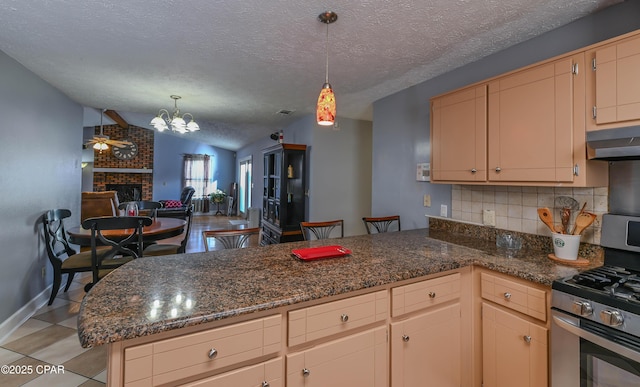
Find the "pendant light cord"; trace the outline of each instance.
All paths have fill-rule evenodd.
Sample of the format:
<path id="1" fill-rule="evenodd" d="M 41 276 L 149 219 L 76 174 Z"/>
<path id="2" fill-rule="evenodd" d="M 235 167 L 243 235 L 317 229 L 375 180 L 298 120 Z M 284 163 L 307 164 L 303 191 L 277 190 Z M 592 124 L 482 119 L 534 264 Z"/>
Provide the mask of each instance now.
<path id="1" fill-rule="evenodd" d="M 326 36 L 326 70 L 325 83 L 329 83 L 329 79 L 328 75 L 329 71 L 329 23 L 327 23 Z"/>

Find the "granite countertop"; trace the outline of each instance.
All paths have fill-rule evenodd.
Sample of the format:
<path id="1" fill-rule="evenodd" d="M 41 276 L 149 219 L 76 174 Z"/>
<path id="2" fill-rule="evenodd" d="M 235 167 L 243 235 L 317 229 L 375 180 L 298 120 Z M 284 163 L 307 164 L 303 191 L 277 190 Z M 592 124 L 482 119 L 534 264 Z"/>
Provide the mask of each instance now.
<path id="1" fill-rule="evenodd" d="M 82 347 L 91 347 L 269 309 L 346 293 L 468 266 L 476 265 L 538 283 L 550 286 L 553 280 L 573 275 L 582 270 L 601 265 L 601 260 L 594 259 L 589 266 L 580 268 L 559 265 L 547 258 L 547 252 L 522 248 L 514 257 L 496 249 L 495 245 L 477 238 L 426 229 L 406 231 L 348 237 L 339 240 L 309 241 L 242 249 L 142 258 L 124 265 L 98 282 L 83 299 L 78 319 L 78 333 Z M 337 244 L 351 250 L 352 254 L 345 257 L 303 262 L 292 256 L 292 249 Z"/>

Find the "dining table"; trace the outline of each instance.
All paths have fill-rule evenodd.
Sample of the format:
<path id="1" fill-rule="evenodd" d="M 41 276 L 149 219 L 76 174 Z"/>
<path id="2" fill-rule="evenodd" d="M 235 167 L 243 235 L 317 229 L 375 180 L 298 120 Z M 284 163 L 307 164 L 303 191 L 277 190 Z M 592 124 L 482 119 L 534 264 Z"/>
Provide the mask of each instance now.
<path id="1" fill-rule="evenodd" d="M 152 225 L 143 227 L 143 242 L 146 243 L 173 237 L 181 234 L 187 223 L 184 219 L 164 217 L 153 218 Z M 76 226 L 68 229 L 67 232 L 69 236 L 69 242 L 81 246 L 91 246 L 91 230 L 82 228 L 81 226 Z M 115 240 L 127 238 L 131 233 L 131 230 L 124 229 L 122 230 L 106 230 L 102 232 L 105 236 Z"/>

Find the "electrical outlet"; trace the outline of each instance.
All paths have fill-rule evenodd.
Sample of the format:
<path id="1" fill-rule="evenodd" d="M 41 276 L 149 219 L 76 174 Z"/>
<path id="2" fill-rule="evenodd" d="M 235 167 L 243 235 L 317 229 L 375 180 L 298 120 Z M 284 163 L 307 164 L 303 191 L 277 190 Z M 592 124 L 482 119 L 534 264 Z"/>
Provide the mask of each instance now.
<path id="1" fill-rule="evenodd" d="M 443 204 L 442 203 L 440 210 L 440 216 L 443 217 L 447 217 L 448 209 L 447 205 Z"/>
<path id="2" fill-rule="evenodd" d="M 483 224 L 489 226 L 495 226 L 496 224 L 495 211 L 493 210 L 483 210 Z"/>
<path id="3" fill-rule="evenodd" d="M 425 194 L 423 198 L 423 203 L 424 207 L 431 207 L 431 198 L 429 194 Z"/>

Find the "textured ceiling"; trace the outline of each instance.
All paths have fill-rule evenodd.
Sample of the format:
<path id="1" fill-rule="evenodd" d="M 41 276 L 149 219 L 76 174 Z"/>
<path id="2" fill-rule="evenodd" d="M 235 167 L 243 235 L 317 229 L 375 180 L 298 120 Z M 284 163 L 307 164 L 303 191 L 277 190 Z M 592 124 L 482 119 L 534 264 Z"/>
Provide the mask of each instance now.
<path id="1" fill-rule="evenodd" d="M 149 128 L 149 122 L 160 108 L 173 109 L 172 93 L 182 96 L 178 104 L 182 111 L 192 113 L 202 130 L 189 136 L 212 145 L 235 150 L 267 135 L 314 111 L 316 100 L 325 77 L 326 26 L 316 19 L 320 13 L 330 9 L 338 14 L 338 21 L 329 27 L 330 55 L 329 79 L 336 93 L 339 117 L 371 120 L 373 102 L 381 98 L 563 25 L 622 0 L 370 0 L 329 2 L 313 0 L 192 0 L 188 1 L 100 0 L 0 0 L 0 49 L 84 107 L 114 109 L 131 124 Z M 276 113 L 283 109 L 294 111 L 289 117 Z"/>

